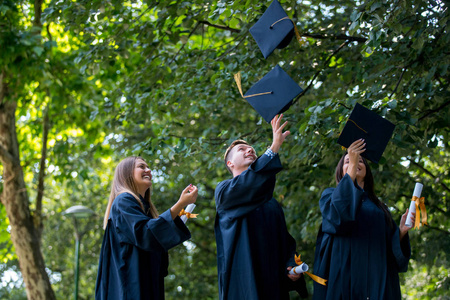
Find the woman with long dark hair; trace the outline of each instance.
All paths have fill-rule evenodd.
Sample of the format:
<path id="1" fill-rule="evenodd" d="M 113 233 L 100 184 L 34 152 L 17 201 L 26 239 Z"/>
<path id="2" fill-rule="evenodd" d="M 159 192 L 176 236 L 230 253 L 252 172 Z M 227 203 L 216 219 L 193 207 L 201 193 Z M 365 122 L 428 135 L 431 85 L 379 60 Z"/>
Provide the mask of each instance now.
<path id="1" fill-rule="evenodd" d="M 352 143 L 337 165 L 335 175 L 337 188 L 328 188 L 323 192 L 319 202 L 322 215 L 322 224 L 317 237 L 314 268 L 314 274 L 329 280 L 326 287 L 314 282 L 314 299 L 401 299 L 399 279 L 398 272 L 406 272 L 411 254 L 408 233 L 409 228 L 405 224 L 408 211 L 402 216 L 399 228 L 394 222 L 386 205 L 379 200 L 374 191 L 374 180 L 368 163 L 361 155 L 365 150 L 365 141 L 361 139 Z"/>
<path id="2" fill-rule="evenodd" d="M 150 188 L 152 184 L 151 171 L 145 161 L 140 157 L 128 157 L 121 161 L 116 168 L 110 195 L 104 218 L 104 226 L 105 232 L 101 250 L 95 295 L 95 299 L 164 299 L 164 279 L 168 271 L 168 250 L 185 241 L 191 237 L 190 232 L 178 215 L 185 206 L 196 201 L 198 191 L 195 186 L 190 185 L 183 190 L 179 199 L 172 207 L 161 214 L 157 211 L 150 198 Z"/>

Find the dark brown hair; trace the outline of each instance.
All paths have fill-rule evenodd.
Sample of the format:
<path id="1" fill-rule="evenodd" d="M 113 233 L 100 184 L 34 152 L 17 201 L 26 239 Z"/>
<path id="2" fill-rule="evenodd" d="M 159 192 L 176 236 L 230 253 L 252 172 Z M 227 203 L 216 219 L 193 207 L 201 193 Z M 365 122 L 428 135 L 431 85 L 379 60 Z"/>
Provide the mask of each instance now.
<path id="1" fill-rule="evenodd" d="M 369 165 L 367 161 L 364 157 L 361 157 L 366 168 L 366 174 L 364 178 L 364 191 L 367 192 L 369 199 L 378 207 L 384 212 L 386 221 L 392 228 L 392 219 L 387 207 L 384 203 L 382 203 L 376 195 L 374 189 L 374 179 Z M 336 168 L 335 175 L 336 184 L 338 184 L 345 175 L 343 172 L 343 167 L 347 151 L 341 158 Z"/>
<path id="2" fill-rule="evenodd" d="M 227 169 L 232 175 L 232 172 L 230 168 L 228 167 L 227 162 L 229 158 L 229 155 L 232 149 L 236 146 L 242 144 L 250 146 L 246 141 L 238 139 L 238 140 L 233 141 L 229 147 L 227 149 L 224 155 L 224 161 Z"/>

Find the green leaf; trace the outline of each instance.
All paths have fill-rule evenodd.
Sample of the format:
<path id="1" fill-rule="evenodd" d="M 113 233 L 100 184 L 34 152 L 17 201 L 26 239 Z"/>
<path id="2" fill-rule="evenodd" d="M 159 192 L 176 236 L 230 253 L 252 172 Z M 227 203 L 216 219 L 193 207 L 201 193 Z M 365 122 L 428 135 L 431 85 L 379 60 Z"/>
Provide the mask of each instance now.
<path id="1" fill-rule="evenodd" d="M 40 46 L 35 46 L 34 45 L 33 50 L 38 56 L 41 56 L 44 51 L 44 48 Z"/>
<path id="2" fill-rule="evenodd" d="M 388 105 L 391 109 L 395 109 L 397 106 L 397 101 L 394 99 L 390 101 L 389 100 Z"/>
<path id="3" fill-rule="evenodd" d="M 240 21 L 238 21 L 240 20 L 236 18 L 232 18 L 230 22 L 230 27 L 236 29 L 237 29 Z"/>
<path id="4" fill-rule="evenodd" d="M 362 14 L 362 12 L 357 11 L 359 10 L 354 10 L 350 16 L 350 20 L 353 22 L 354 22 L 360 18 Z"/>
<path id="5" fill-rule="evenodd" d="M 358 29 L 360 24 L 359 21 L 354 21 L 349 28 L 349 33 L 353 35 L 357 29 Z"/>

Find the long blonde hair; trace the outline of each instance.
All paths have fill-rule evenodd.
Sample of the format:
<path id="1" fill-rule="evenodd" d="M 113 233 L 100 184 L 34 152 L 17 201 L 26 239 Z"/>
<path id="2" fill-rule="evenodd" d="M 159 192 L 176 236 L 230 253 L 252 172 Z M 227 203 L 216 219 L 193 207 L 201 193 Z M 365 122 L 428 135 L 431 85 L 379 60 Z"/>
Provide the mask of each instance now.
<path id="1" fill-rule="evenodd" d="M 116 168 L 112 185 L 109 199 L 104 218 L 103 228 L 106 229 L 106 225 L 107 226 L 111 208 L 114 200 L 117 196 L 123 193 L 129 193 L 135 197 L 145 214 L 144 206 L 139 196 L 138 197 L 139 193 L 136 186 L 133 175 L 136 162 L 139 159 L 144 160 L 140 157 L 132 156 L 124 159 L 118 164 Z M 146 190 L 144 197 L 144 201 L 148 202 L 150 206 L 149 212 L 154 219 L 159 216 L 158 212 L 155 207 L 151 201 L 150 193 L 150 188 Z"/>

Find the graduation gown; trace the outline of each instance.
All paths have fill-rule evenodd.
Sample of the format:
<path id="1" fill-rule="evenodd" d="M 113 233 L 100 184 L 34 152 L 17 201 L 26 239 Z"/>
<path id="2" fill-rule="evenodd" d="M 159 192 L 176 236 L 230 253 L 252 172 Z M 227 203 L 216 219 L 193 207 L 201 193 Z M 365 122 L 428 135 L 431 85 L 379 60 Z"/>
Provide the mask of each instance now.
<path id="1" fill-rule="evenodd" d="M 279 204 L 273 197 L 276 175 L 282 168 L 278 155 L 272 158 L 265 153 L 245 171 L 232 179 L 226 180 L 218 184 L 215 191 L 216 209 L 215 229 L 219 284 L 219 299 L 236 300 L 289 299 L 288 285 L 294 284 L 287 276 L 287 266 L 296 266 L 294 258 L 296 244 L 294 239 L 288 232 L 283 211 Z M 304 296 L 307 295 L 304 278 L 302 277 L 295 282 L 293 289 L 303 288 Z"/>
<path id="2" fill-rule="evenodd" d="M 168 250 L 190 238 L 190 232 L 179 217 L 172 219 L 169 209 L 155 219 L 145 214 L 135 198 L 130 193 L 122 193 L 116 197 L 112 205 L 101 249 L 95 295 L 95 299 L 109 299 L 131 300 L 146 299 L 164 299 L 164 278 L 168 272 Z M 149 204 L 144 202 L 144 210 L 148 212 Z"/>
<path id="3" fill-rule="evenodd" d="M 387 223 L 383 211 L 372 202 L 361 188 L 355 186 L 350 176 L 346 174 L 336 188 L 329 188 L 324 191 L 320 200 L 320 208 L 322 215 L 322 224 L 317 238 L 314 267 L 314 274 L 328 280 L 326 287 L 314 282 L 314 292 L 313 299 L 401 299 L 401 295 L 398 272 L 406 272 L 411 253 L 408 233 L 399 241 L 399 229 L 391 217 L 392 227 Z"/>

